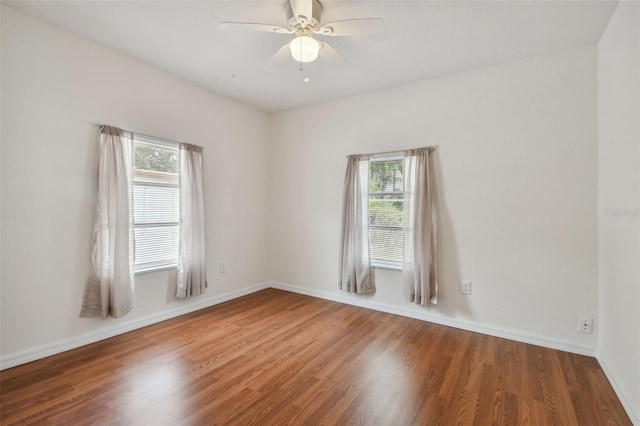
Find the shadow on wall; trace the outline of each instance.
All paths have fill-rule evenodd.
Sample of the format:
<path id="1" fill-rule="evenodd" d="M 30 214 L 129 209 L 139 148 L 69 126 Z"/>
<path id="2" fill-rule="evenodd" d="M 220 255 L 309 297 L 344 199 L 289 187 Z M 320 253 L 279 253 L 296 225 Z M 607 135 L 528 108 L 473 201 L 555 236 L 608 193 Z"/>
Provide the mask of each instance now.
<path id="1" fill-rule="evenodd" d="M 176 297 L 177 287 L 177 271 L 174 267 L 167 271 L 166 278 L 166 298 L 165 303 L 169 304 L 183 299 L 179 299 Z"/>
<path id="2" fill-rule="evenodd" d="M 82 307 L 84 290 L 88 279 L 90 278 L 93 268 L 92 252 L 93 248 L 93 234 L 96 217 L 96 208 L 98 196 L 98 173 L 100 137 L 100 131 L 99 126 L 86 122 L 85 127 L 86 133 L 77 133 L 83 135 L 81 143 L 87 147 L 82 176 L 90 177 L 84 183 L 84 189 L 90 196 L 83 199 L 83 209 L 79 212 L 75 212 L 79 215 L 76 223 L 85 225 L 85 227 L 79 227 L 75 230 L 78 234 L 88 236 L 80 241 L 75 246 L 77 250 L 75 258 L 83 262 L 78 268 L 80 279 L 75 283 L 74 296 L 76 300 L 75 305 L 79 314 Z M 69 316 L 69 326 L 72 327 L 76 320 L 76 316 Z"/>
<path id="3" fill-rule="evenodd" d="M 439 149 L 435 149 L 434 154 L 434 172 L 436 183 L 438 210 L 438 240 L 437 244 L 438 292 L 438 304 L 435 311 L 448 317 L 462 317 L 467 318 L 471 317 L 471 313 L 466 296 L 460 292 L 460 282 L 462 278 L 459 266 L 455 231 L 448 210 L 444 188 L 444 183 L 440 166 Z"/>

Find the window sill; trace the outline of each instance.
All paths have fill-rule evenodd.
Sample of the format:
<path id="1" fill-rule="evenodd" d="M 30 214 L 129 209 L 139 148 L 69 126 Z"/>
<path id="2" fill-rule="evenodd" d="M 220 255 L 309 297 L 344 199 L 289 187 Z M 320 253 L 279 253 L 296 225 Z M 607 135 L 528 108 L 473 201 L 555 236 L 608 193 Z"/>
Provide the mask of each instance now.
<path id="1" fill-rule="evenodd" d="M 373 268 L 380 269 L 384 269 L 398 271 L 402 271 L 402 266 L 397 264 L 382 262 L 372 262 L 371 265 Z"/>
<path id="2" fill-rule="evenodd" d="M 177 264 L 171 264 L 173 265 L 168 265 L 149 267 L 144 268 L 136 270 L 134 271 L 135 275 L 138 275 L 153 272 L 172 269 L 176 269 L 177 268 Z"/>

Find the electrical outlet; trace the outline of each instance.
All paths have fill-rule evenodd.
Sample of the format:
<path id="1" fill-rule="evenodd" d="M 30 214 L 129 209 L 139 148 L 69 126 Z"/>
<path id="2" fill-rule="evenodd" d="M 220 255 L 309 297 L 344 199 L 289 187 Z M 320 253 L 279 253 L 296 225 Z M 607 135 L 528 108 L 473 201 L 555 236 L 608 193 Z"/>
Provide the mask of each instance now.
<path id="1" fill-rule="evenodd" d="M 469 280 L 461 280 L 460 285 L 461 285 L 460 290 L 460 291 L 462 294 L 471 295 L 471 281 Z"/>
<path id="2" fill-rule="evenodd" d="M 593 319 L 592 317 L 584 316 L 580 315 L 578 319 L 578 331 L 583 333 L 592 334 L 593 332 Z"/>
<path id="3" fill-rule="evenodd" d="M 220 261 L 219 266 L 219 272 L 222 273 L 226 273 L 226 265 L 225 261 Z"/>

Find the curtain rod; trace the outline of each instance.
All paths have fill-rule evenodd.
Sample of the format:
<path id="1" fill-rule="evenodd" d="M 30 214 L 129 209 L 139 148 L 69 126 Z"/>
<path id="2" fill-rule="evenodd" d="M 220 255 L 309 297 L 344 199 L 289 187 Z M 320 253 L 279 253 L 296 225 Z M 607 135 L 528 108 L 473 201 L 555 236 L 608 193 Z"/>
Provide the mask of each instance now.
<path id="1" fill-rule="evenodd" d="M 127 132 L 148 138 L 153 139 L 157 139 L 155 140 L 169 142 L 179 144 L 191 145 L 204 149 L 204 148 L 198 145 L 191 144 L 184 142 L 176 141 L 158 137 L 141 133 L 140 132 L 136 132 L 107 124 L 93 124 L 99 127 L 105 126 L 110 127 L 116 128 L 121 130 Z"/>
<path id="2" fill-rule="evenodd" d="M 432 146 L 428 146 L 416 148 L 403 149 L 390 151 L 379 152 L 364 154 L 351 154 L 354 155 L 379 155 L 396 153 L 400 153 L 409 150 L 424 148 L 431 148 L 435 149 L 439 146 L 438 145 L 434 145 Z M 347 158 L 352 155 L 346 155 Z"/>

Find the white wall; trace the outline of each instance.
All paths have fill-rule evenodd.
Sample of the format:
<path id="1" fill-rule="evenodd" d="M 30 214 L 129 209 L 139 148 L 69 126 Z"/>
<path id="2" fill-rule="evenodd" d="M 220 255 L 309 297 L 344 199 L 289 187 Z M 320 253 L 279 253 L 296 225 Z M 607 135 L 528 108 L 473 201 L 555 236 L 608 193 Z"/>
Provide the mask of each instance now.
<path id="1" fill-rule="evenodd" d="M 2 257 L 1 354 L 4 365 L 43 345 L 85 342 L 86 335 L 107 335 L 129 324 L 213 303 L 225 294 L 243 290 L 263 282 L 267 272 L 267 163 L 268 116 L 264 113 L 213 94 L 155 69 L 2 6 Z M 204 146 L 207 262 L 209 287 L 206 295 L 183 301 L 175 300 L 175 271 L 150 273 L 136 276 L 135 309 L 128 315 L 116 320 L 78 318 L 83 289 L 90 270 L 90 241 L 96 197 L 97 153 L 97 129 L 94 123 L 106 123 L 150 135 Z M 220 259 L 227 260 L 228 273 L 219 275 L 217 265 Z"/>
<path id="2" fill-rule="evenodd" d="M 3 230 L 2 223 L 2 172 L 1 174 L 2 166 L 2 122 L 2 101 L 1 103 L 2 95 L 2 57 L 1 53 L 2 39 L 2 32 L 0 27 L 0 240 L 1 242 L 2 228 Z M 2 245 L 0 242 L 0 307 L 1 309 L 2 303 Z M 0 4 L 0 24 L 2 21 L 2 11 L 3 9 Z M 0 345 L 0 353 L 1 351 L 1 343 Z M 0 319 L 1 317 L 1 310 L 0 312 Z M 0 326 L 0 333 L 1 331 L 1 324 Z"/>
<path id="3" fill-rule="evenodd" d="M 640 274 L 639 268 L 640 258 L 640 105 L 640 5 L 636 2 L 620 2 L 598 45 L 598 171 L 599 302 L 600 330 L 598 342 L 599 359 L 627 410 L 636 424 L 640 424 Z"/>
<path id="4" fill-rule="evenodd" d="M 347 155 L 439 145 L 436 156 L 440 210 L 439 305 L 423 308 L 402 301 L 400 272 L 377 270 L 377 293 L 372 296 L 354 296 L 351 300 L 470 328 L 594 354 L 597 335 L 577 333 L 577 318 L 580 313 L 597 317 L 596 160 L 596 48 L 592 46 L 486 68 L 388 90 L 280 113 L 273 116 L 270 157 L 270 280 L 327 297 L 346 297 L 337 286 L 342 187 Z M 459 293 L 459 279 L 473 280 L 473 295 L 466 296 Z"/>

